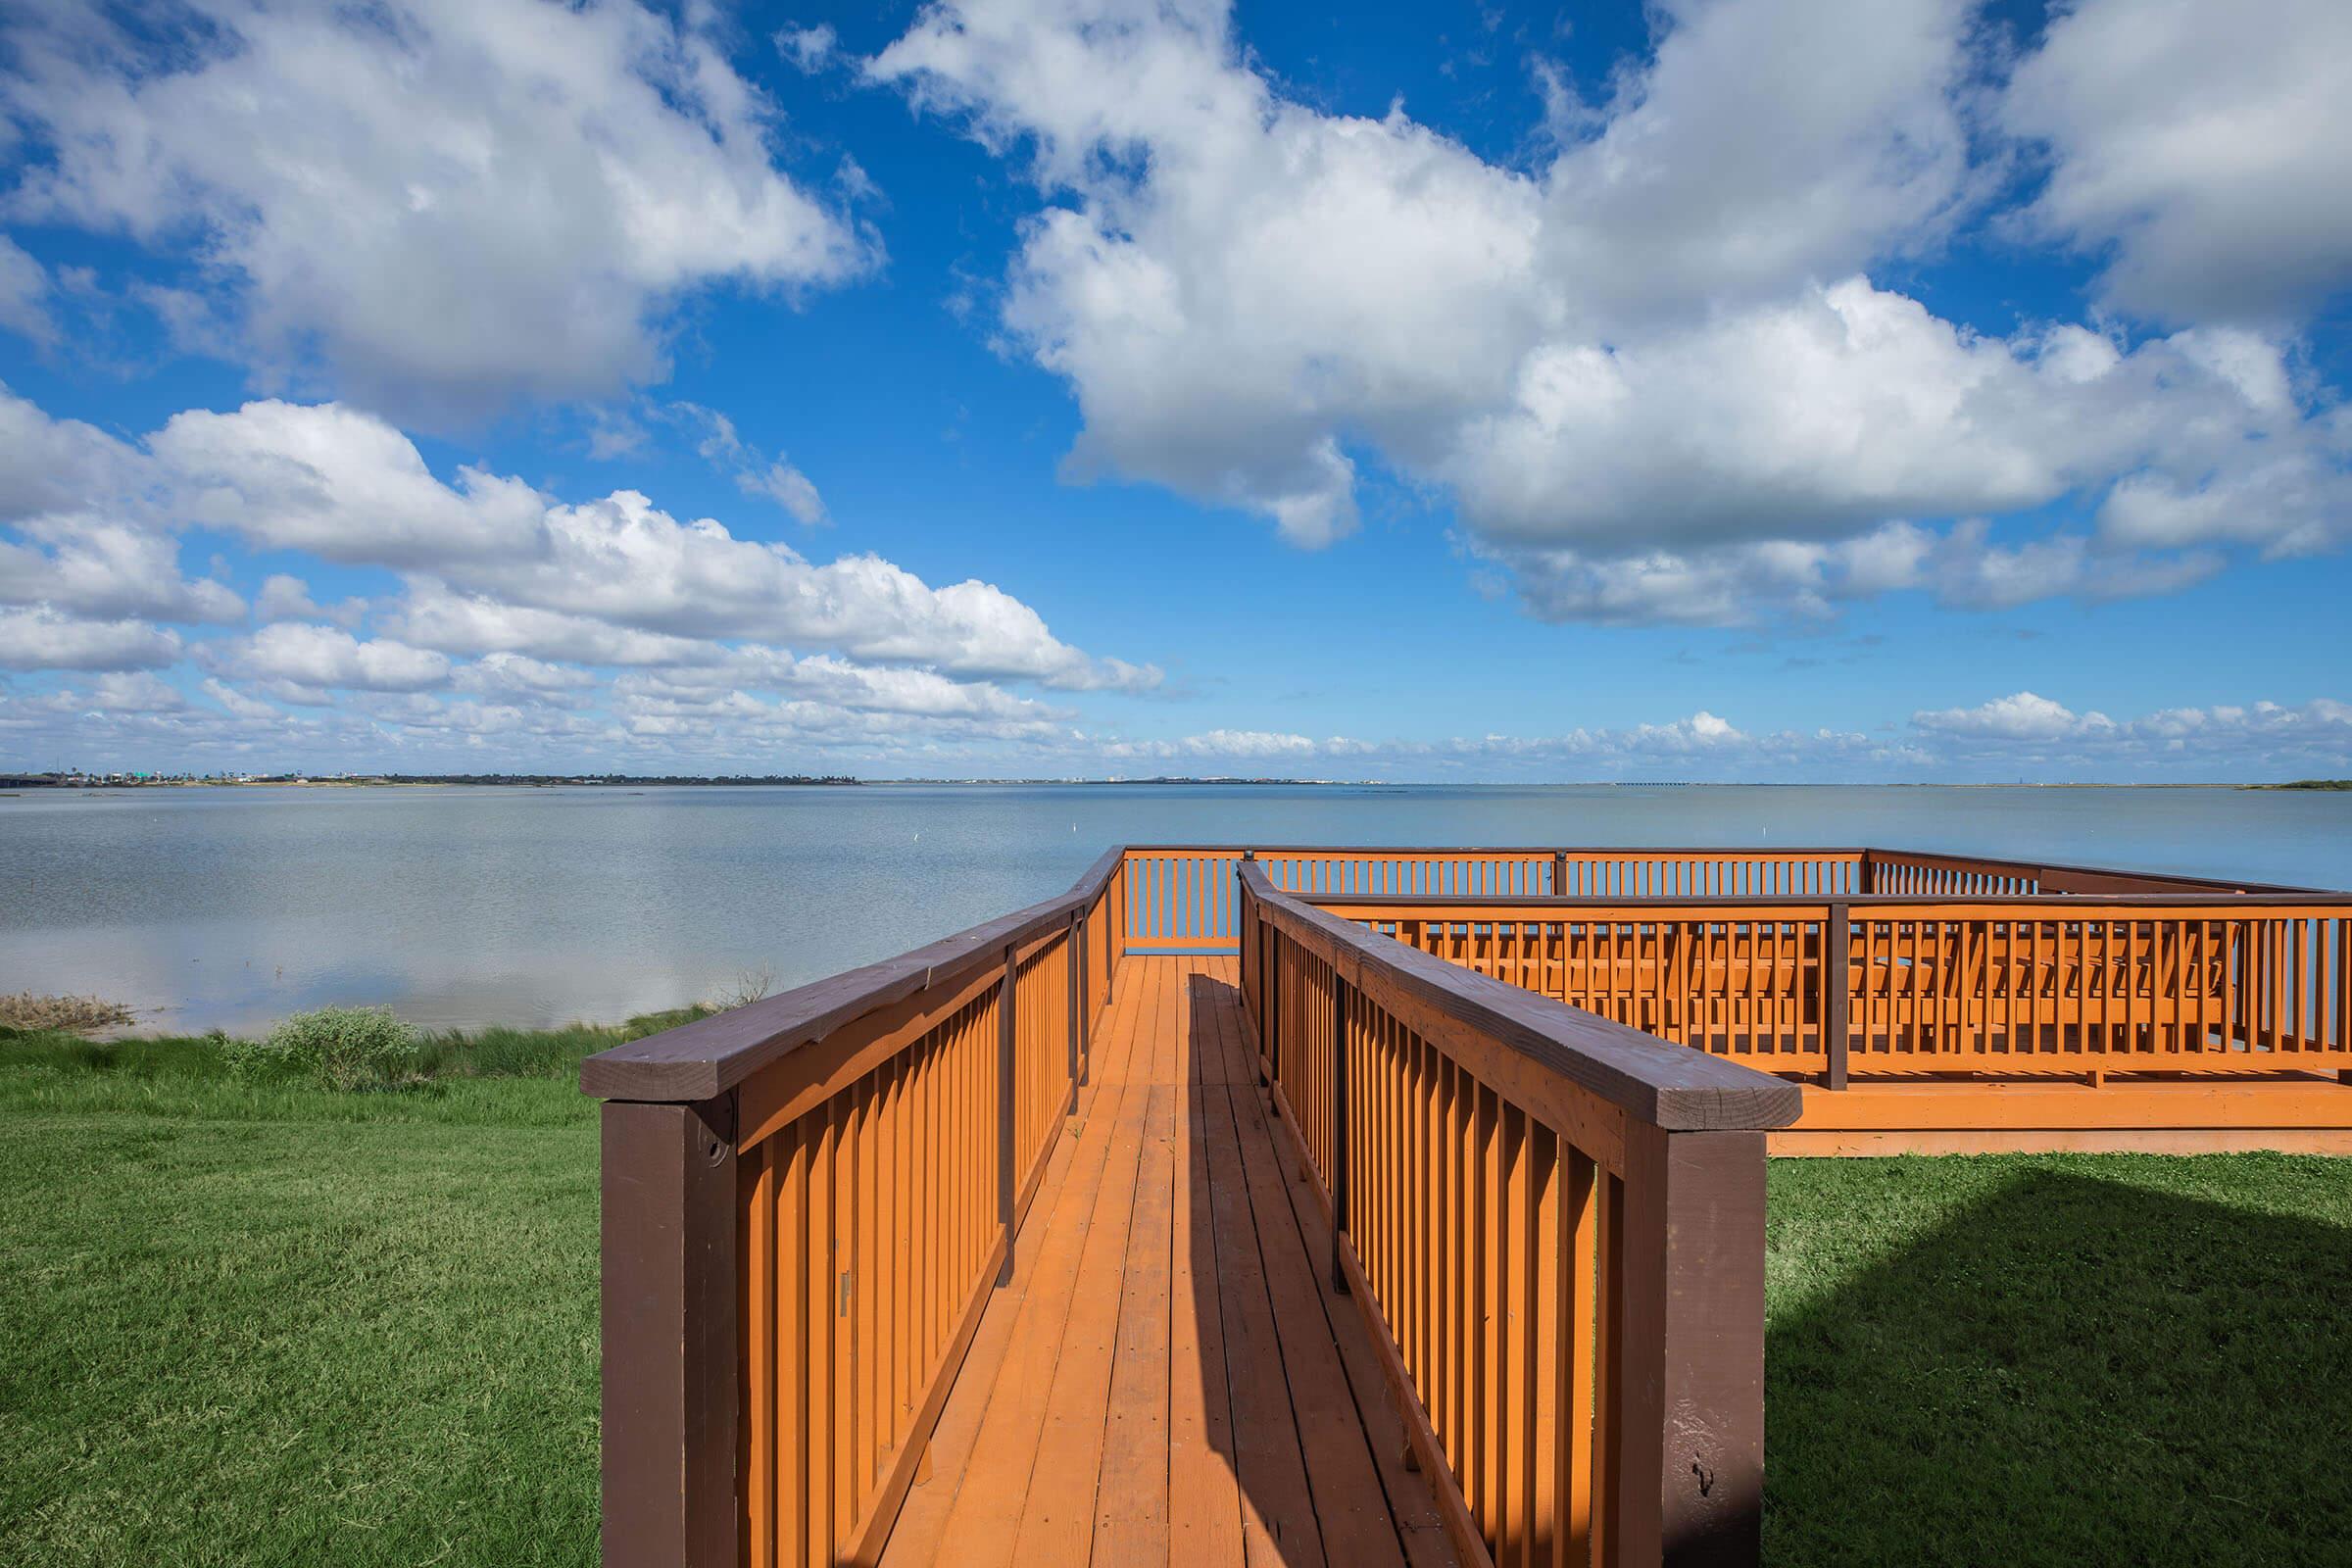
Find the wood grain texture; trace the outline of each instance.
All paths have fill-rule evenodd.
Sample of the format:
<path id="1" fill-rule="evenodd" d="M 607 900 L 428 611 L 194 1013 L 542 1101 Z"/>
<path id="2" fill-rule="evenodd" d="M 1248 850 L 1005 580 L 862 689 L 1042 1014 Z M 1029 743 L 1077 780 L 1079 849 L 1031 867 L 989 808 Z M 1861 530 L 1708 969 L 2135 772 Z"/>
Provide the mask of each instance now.
<path id="1" fill-rule="evenodd" d="M 934 1432 L 931 1477 L 913 1485 L 882 1558 L 891 1564 L 1046 1562 L 1240 1565 L 1246 1561 L 1448 1564 L 1455 1560 L 1428 1476 L 1404 1468 L 1401 1433 L 1356 1309 L 1322 1278 L 1331 1243 L 1288 1139 L 1278 1142 L 1247 1066 L 1235 964 L 1228 958 L 1136 956 L 1123 969 L 1117 1002 L 1102 1020 L 1097 1077 L 1080 1098 L 1078 1133 L 1056 1150 L 1016 1251 L 1014 1285 L 995 1294 Z"/>

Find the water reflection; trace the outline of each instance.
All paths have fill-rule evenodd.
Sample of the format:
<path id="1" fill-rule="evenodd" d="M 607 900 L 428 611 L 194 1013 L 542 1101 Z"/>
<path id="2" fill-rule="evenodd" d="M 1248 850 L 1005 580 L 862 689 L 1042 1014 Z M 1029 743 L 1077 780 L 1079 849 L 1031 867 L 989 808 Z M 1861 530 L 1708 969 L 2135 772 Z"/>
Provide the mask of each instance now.
<path id="1" fill-rule="evenodd" d="M 850 789 L 531 790 L 440 788 L 40 792 L 0 801 L 0 989 L 96 993 L 157 1010 L 156 1027 L 248 1029 L 323 1001 L 389 1002 L 419 1023 L 454 1026 L 609 1019 L 732 991 L 744 973 L 768 966 L 779 989 L 889 955 L 1060 890 L 1108 843 L 1258 841 L 1385 844 L 1879 844 L 2238 876 L 2337 887 L 2352 885 L 2352 797 L 2214 790 L 1952 790 L 1908 788 L 1289 788 L 1276 786 L 868 787 Z"/>

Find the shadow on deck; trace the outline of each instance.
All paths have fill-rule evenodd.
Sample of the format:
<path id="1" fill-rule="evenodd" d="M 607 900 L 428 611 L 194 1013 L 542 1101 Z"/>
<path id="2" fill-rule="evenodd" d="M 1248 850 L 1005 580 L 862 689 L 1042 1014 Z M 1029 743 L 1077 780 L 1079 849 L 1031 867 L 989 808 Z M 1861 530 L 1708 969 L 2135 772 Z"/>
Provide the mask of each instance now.
<path id="1" fill-rule="evenodd" d="M 1271 1120 L 1247 1045 L 1232 957 L 1136 956 L 1124 964 L 1071 1136 L 1055 1152 L 1017 1248 L 1014 1281 L 990 1303 L 888 1544 L 885 1564 L 1446 1563 L 1454 1557 L 1426 1479 L 1405 1465 L 1406 1440 L 1354 1302 L 1331 1289 L 1329 1232 Z"/>

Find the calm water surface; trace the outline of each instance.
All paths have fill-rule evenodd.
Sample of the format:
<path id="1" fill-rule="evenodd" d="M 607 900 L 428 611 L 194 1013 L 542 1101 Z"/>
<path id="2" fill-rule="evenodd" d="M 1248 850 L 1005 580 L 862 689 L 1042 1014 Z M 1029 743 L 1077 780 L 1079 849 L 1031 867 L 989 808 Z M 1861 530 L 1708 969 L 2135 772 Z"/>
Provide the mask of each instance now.
<path id="1" fill-rule="evenodd" d="M 325 1002 L 384 1002 L 434 1027 L 608 1019 L 723 993 L 764 965 L 779 989 L 904 950 L 1063 890 L 1105 846 L 1117 842 L 1790 846 L 1873 844 L 2352 888 L 2352 794 L 2183 790 L 1686 787 L 869 786 L 833 789 L 211 789 L 28 793 L 0 801 L 0 991 L 100 994 L 154 1010 L 149 1027 L 246 1029 Z"/>

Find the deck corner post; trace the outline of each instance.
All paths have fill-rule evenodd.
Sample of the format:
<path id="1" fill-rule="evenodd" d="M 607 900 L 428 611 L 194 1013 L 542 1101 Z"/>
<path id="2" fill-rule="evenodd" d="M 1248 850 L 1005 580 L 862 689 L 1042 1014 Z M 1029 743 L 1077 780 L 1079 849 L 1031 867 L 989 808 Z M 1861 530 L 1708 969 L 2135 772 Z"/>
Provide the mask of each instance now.
<path id="1" fill-rule="evenodd" d="M 1616 1473 L 1620 1561 L 1677 1565 L 1754 1564 L 1759 1558 L 1764 1467 L 1765 1143 L 1759 1131 L 1669 1133 L 1651 1124 L 1627 1128 L 1621 1376 L 1613 1392 L 1623 1447 Z"/>
<path id="2" fill-rule="evenodd" d="M 698 1103 L 606 1102 L 601 1112 L 602 1554 L 610 1568 L 733 1568 L 739 1559 L 740 1503 L 737 1492 L 738 1331 L 738 1197 L 732 1094 Z"/>
<path id="3" fill-rule="evenodd" d="M 1568 884 L 1568 857 L 1565 851 L 1554 851 L 1551 856 L 1551 870 L 1552 880 L 1549 892 L 1551 897 L 1565 897 Z"/>
<path id="4" fill-rule="evenodd" d="M 1344 1296 L 1350 1294 L 1345 1264 L 1345 1237 L 1350 1222 L 1350 1200 L 1348 1174 L 1349 1149 L 1348 1130 L 1348 1040 L 1352 988 L 1334 971 L 1334 1026 L 1332 1048 L 1330 1116 L 1332 1154 L 1329 1181 L 1331 1203 L 1331 1245 L 1330 1275 L 1334 1293 Z"/>
<path id="5" fill-rule="evenodd" d="M 1850 984 L 1848 967 L 1850 951 L 1850 910 L 1846 903 L 1832 903 L 1823 925 L 1821 1023 L 1827 1062 L 1827 1086 L 1834 1091 L 1845 1091 L 1848 1081 L 1850 1039 Z"/>
<path id="6" fill-rule="evenodd" d="M 1870 895 L 1876 893 L 1876 868 L 1874 852 L 1868 848 L 1860 852 L 1857 873 L 1856 893 Z"/>
<path id="7" fill-rule="evenodd" d="M 996 1283 L 1001 1287 L 1010 1284 L 1013 1270 L 1013 1238 L 1017 1199 L 1015 1140 L 1017 1103 L 1015 1013 L 1019 952 L 1017 944 L 1006 946 L 999 1007 L 997 1181 L 999 1220 L 1003 1236 L 1003 1252 Z"/>

